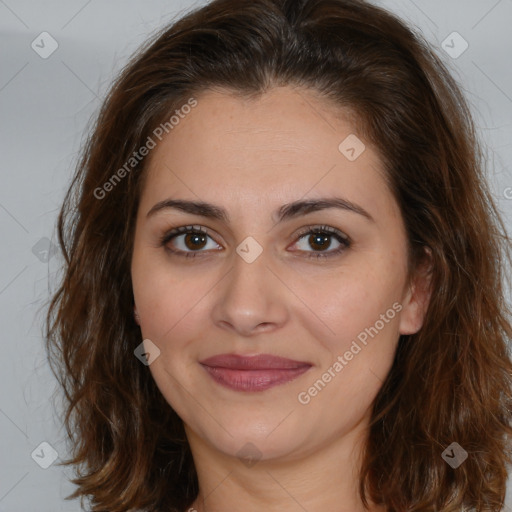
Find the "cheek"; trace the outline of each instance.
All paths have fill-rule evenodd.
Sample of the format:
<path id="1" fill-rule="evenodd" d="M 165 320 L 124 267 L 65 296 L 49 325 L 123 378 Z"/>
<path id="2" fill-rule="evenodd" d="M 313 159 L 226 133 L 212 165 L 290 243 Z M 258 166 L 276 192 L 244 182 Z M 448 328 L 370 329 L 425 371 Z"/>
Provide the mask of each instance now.
<path id="1" fill-rule="evenodd" d="M 392 365 L 399 337 L 399 318 L 402 307 L 400 300 L 401 281 L 399 275 L 387 274 L 385 279 L 381 273 L 358 273 L 354 271 L 329 284 L 323 295 L 317 291 L 309 296 L 324 325 L 321 331 L 313 327 L 312 315 L 303 315 L 303 325 L 307 324 L 318 348 L 322 347 L 321 363 L 304 384 L 297 398 L 299 403 L 311 413 L 334 425 L 339 424 L 340 411 L 343 411 L 344 427 L 355 424 L 370 406 L 386 378 Z"/>
<path id="2" fill-rule="evenodd" d="M 161 283 L 157 286 L 152 287 L 138 295 L 138 307 L 143 337 L 153 339 L 163 351 L 184 344 L 194 336 L 195 331 L 199 332 L 206 319 L 200 317 L 202 313 L 201 302 L 201 296 L 205 294 L 204 290 L 196 290 L 192 285 L 185 287 L 175 283 Z"/>
<path id="3" fill-rule="evenodd" d="M 159 254 L 146 254 L 138 255 L 134 254 L 132 269 L 132 282 L 134 298 L 140 318 L 141 329 L 144 336 L 165 342 L 170 336 L 177 340 L 176 331 L 185 329 L 188 319 L 214 284 L 214 279 L 210 274 L 197 272 L 195 277 L 191 278 L 190 271 L 171 270 L 169 263 Z"/>
<path id="4" fill-rule="evenodd" d="M 159 357 L 148 367 L 156 384 L 169 404 L 183 417 L 187 417 L 189 395 L 183 391 L 183 384 L 193 381 L 191 371 L 195 353 L 189 348 L 204 336 L 204 301 L 200 300 L 209 288 L 201 284 L 200 280 L 190 279 L 185 280 L 153 265 L 151 272 L 144 272 L 144 276 L 134 273 L 133 285 L 135 298 L 140 318 L 140 326 L 143 339 L 150 339 L 160 350 Z"/>
<path id="5" fill-rule="evenodd" d="M 403 285 L 401 272 L 397 272 L 397 267 L 386 269 L 376 264 L 371 266 L 352 267 L 340 270 L 336 275 L 326 279 L 317 280 L 314 288 L 302 281 L 303 288 L 297 288 L 297 294 L 307 298 L 307 302 L 312 305 L 310 311 L 305 310 L 301 316 L 304 325 L 308 324 L 308 331 L 317 333 L 317 338 L 321 338 L 325 347 L 333 354 L 348 349 L 352 341 L 362 333 L 361 339 L 366 331 L 376 324 L 379 331 L 398 331 L 398 315 L 400 307 L 392 304 L 398 304 L 401 298 L 401 290 Z"/>

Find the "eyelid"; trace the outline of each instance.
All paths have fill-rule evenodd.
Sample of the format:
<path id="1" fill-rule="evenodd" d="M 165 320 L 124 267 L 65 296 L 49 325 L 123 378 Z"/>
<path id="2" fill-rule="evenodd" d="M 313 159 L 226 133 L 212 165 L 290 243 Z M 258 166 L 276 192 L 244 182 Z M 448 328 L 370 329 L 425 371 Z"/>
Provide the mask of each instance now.
<path id="1" fill-rule="evenodd" d="M 302 228 L 293 235 L 293 237 L 300 237 L 313 231 L 332 233 L 338 235 L 346 241 L 350 243 L 352 242 L 351 238 L 343 232 L 338 229 L 331 226 L 323 225 L 310 225 Z M 201 233 L 212 237 L 207 229 L 200 225 L 186 225 L 167 230 L 161 238 L 160 236 L 160 242 L 163 243 L 174 236 L 192 231 Z"/>
<path id="2" fill-rule="evenodd" d="M 294 234 L 294 237 L 301 237 L 306 234 L 313 232 L 317 232 L 331 234 L 336 234 L 346 242 L 349 243 L 353 243 L 350 237 L 340 230 L 331 226 L 325 225 L 311 225 L 303 228 Z"/>
<path id="3" fill-rule="evenodd" d="M 191 232 L 198 232 L 207 235 L 211 237 L 210 232 L 201 225 L 187 225 L 185 226 L 181 226 L 169 229 L 165 231 L 163 235 L 159 237 L 160 243 L 164 244 L 174 237 L 175 237 L 181 234 L 185 234 Z"/>
<path id="4" fill-rule="evenodd" d="M 337 239 L 340 244 L 340 247 L 334 250 L 324 251 L 305 251 L 306 254 L 305 259 L 323 259 L 334 258 L 339 256 L 352 246 L 352 241 L 350 237 L 338 229 L 327 225 L 311 225 L 303 228 L 294 234 L 295 244 L 299 242 L 305 235 L 319 233 L 326 234 Z"/>
<path id="5" fill-rule="evenodd" d="M 352 244 L 351 238 L 338 229 L 331 226 L 318 224 L 306 226 L 294 233 L 293 237 L 296 243 L 307 234 L 322 233 L 339 239 L 338 242 L 343 245 L 337 249 L 329 251 L 296 251 L 306 253 L 310 256 L 304 256 L 307 258 L 326 258 L 336 256 L 348 249 Z M 205 251 L 201 250 L 195 251 L 185 251 L 167 248 L 167 245 L 171 240 L 183 234 L 194 233 L 200 233 L 207 236 L 219 245 L 214 239 L 207 228 L 200 225 L 189 225 L 173 228 L 165 232 L 160 238 L 160 245 L 165 247 L 167 251 L 175 255 L 186 257 L 193 257 L 207 255 L 212 251 Z"/>

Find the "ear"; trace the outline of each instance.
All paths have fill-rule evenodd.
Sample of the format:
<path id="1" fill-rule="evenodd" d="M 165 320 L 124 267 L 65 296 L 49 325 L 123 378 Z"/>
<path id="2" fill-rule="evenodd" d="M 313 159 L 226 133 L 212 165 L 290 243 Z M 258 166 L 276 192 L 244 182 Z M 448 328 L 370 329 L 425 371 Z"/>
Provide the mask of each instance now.
<path id="1" fill-rule="evenodd" d="M 399 330 L 400 334 L 414 334 L 421 329 L 430 300 L 432 290 L 431 289 L 432 252 L 430 248 L 425 247 L 425 254 L 423 259 L 417 268 L 406 290 L 405 295 L 402 300 L 403 309 L 400 315 Z"/>

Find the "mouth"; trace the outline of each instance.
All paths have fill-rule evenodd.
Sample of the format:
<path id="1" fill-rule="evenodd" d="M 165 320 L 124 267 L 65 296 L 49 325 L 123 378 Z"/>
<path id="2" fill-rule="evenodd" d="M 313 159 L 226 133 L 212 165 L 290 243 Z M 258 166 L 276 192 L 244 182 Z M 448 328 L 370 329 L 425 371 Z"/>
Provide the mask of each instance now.
<path id="1" fill-rule="evenodd" d="M 310 363 L 298 361 L 266 354 L 251 356 L 243 356 L 235 354 L 224 354 L 208 358 L 199 362 L 214 381 L 232 390 L 249 392 L 262 391 L 292 381 L 313 367 Z"/>

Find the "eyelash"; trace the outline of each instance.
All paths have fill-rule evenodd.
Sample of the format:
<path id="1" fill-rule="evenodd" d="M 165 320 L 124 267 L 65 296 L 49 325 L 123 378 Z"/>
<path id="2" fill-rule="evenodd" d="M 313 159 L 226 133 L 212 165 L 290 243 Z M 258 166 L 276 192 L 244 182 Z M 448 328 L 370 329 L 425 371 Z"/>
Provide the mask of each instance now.
<path id="1" fill-rule="evenodd" d="M 324 234 L 332 236 L 341 244 L 339 248 L 335 250 L 327 252 L 314 252 L 304 257 L 317 259 L 324 258 L 330 258 L 338 255 L 350 247 L 352 242 L 349 238 L 340 231 L 331 227 L 323 225 L 324 226 L 310 226 L 302 230 L 297 234 L 298 240 L 307 235 L 318 234 Z M 172 239 L 182 234 L 202 234 L 211 238 L 207 231 L 199 226 L 182 226 L 167 232 L 160 238 L 160 246 L 164 247 L 169 252 L 180 257 L 193 258 L 198 256 L 198 254 L 206 251 L 185 251 L 170 249 L 167 245 Z"/>

